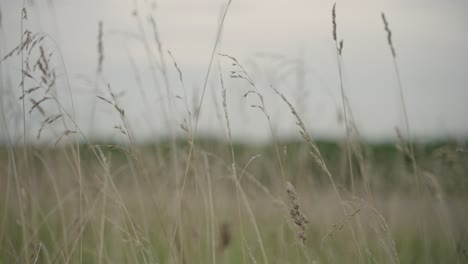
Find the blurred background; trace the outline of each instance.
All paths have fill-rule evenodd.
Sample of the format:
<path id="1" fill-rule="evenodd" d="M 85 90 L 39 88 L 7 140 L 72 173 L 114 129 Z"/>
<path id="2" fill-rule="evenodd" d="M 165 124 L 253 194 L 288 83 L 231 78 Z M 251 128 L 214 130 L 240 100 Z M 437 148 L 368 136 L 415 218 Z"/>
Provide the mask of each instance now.
<path id="1" fill-rule="evenodd" d="M 331 15 L 332 1 L 241 0 L 233 1 L 227 14 L 208 79 L 201 109 L 198 109 L 221 18 L 228 1 L 212 0 L 189 1 L 175 0 L 148 1 L 108 0 L 93 1 L 49 0 L 24 0 L 28 18 L 21 23 L 23 1 L 1 0 L 0 57 L 4 57 L 21 42 L 21 27 L 45 37 L 40 44 L 50 56 L 49 65 L 56 73 L 52 90 L 84 134 L 93 139 L 115 141 L 127 139 L 119 131 L 121 119 L 112 106 L 97 97 L 110 98 L 109 85 L 126 117 L 131 132 L 136 141 L 151 142 L 173 135 L 184 135 L 180 125 L 189 114 L 200 114 L 197 136 L 226 138 L 222 104 L 221 76 L 226 87 L 232 134 L 235 141 L 268 141 L 271 134 L 262 112 L 249 106 L 257 103 L 256 97 L 242 97 L 250 87 L 247 81 L 230 78 L 230 71 L 235 70 L 230 60 L 217 54 L 221 53 L 236 57 L 264 97 L 266 109 L 271 117 L 273 127 L 280 138 L 298 138 L 297 128 L 288 108 L 272 90 L 271 86 L 283 93 L 293 104 L 314 136 L 327 139 L 341 138 L 345 134 L 336 54 L 332 34 Z M 385 12 L 391 28 L 404 91 L 412 137 L 418 140 L 451 139 L 466 139 L 468 132 L 467 104 L 468 92 L 468 37 L 466 33 L 468 5 L 467 1 L 373 1 L 337 1 L 338 38 L 344 41 L 342 58 L 344 90 L 355 125 L 365 141 L 387 141 L 396 139 L 395 127 L 402 127 L 404 122 L 396 77 L 380 13 Z M 12 55 L 0 64 L 1 110 L 6 118 L 1 124 L 0 140 L 13 143 L 22 141 L 22 101 L 17 99 L 21 96 L 21 57 Z M 42 129 L 39 140 L 37 135 L 43 121 L 58 111 L 51 99 L 40 104 L 44 113 L 36 108 L 26 115 L 28 139 L 32 142 L 52 143 L 72 124 L 52 124 Z M 28 95 L 36 102 L 44 98 L 44 92 L 36 91 Z M 172 58 L 169 51 L 182 72 L 183 86 Z M 33 51 L 30 56 L 31 62 L 38 58 L 41 52 Z M 28 98 L 25 108 L 28 112 L 35 103 Z M 26 78 L 25 89 L 33 88 L 35 84 Z M 80 139 L 79 136 L 70 135 L 62 140 Z M 99 39 L 103 58 L 100 62 Z M 101 38 L 99 24 L 102 21 Z"/>

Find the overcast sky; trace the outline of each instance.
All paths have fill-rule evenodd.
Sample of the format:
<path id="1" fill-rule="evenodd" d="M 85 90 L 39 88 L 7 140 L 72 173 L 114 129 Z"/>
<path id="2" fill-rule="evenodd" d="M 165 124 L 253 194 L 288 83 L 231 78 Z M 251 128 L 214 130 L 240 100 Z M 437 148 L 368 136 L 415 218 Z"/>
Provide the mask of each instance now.
<path id="1" fill-rule="evenodd" d="M 27 114 L 28 136 L 35 141 L 41 124 L 48 117 L 65 110 L 71 116 L 43 129 L 41 140 L 53 143 L 66 129 L 75 130 L 71 117 L 86 136 L 113 139 L 124 138 L 115 126 L 124 126 L 118 112 L 95 95 L 110 99 L 107 83 L 117 96 L 117 103 L 124 109 L 130 132 L 137 140 L 149 140 L 173 133 L 184 134 L 180 126 L 189 111 L 194 115 L 200 98 L 221 15 L 227 0 L 170 0 L 158 1 L 128 0 L 30 0 L 26 2 L 27 18 L 22 28 L 48 36 L 41 43 L 48 52 L 53 52 L 50 64 L 57 72 L 57 81 L 50 94 L 62 103 L 62 111 L 52 99 L 42 103 L 45 115 L 36 110 Z M 356 1 L 337 1 L 338 38 L 345 40 L 342 58 L 344 88 L 354 120 L 361 135 L 368 140 L 395 138 L 395 126 L 403 128 L 403 118 L 396 77 L 380 14 L 385 12 L 391 28 L 407 106 L 411 133 L 416 138 L 465 138 L 468 134 L 468 49 L 468 2 L 460 0 L 448 1 L 423 0 L 403 1 L 360 0 Z M 271 116 L 274 132 L 283 137 L 296 137 L 298 129 L 288 107 L 272 92 L 271 85 L 282 92 L 295 106 L 313 135 L 324 137 L 338 137 L 345 132 L 340 118 L 342 110 L 340 87 L 331 20 L 332 1 L 298 0 L 233 0 L 226 17 L 221 40 L 216 53 L 225 53 L 237 58 L 265 98 L 266 111 Z M 257 97 L 249 95 L 245 100 L 243 94 L 250 88 L 245 81 L 229 78 L 230 70 L 236 70 L 228 59 L 216 55 L 200 113 L 199 134 L 224 138 L 226 129 L 222 104 L 220 69 L 227 89 L 227 102 L 233 135 L 238 140 L 267 140 L 271 135 L 266 118 L 260 110 L 249 106 L 259 103 Z M 0 63 L 2 114 L 0 137 L 4 140 L 19 141 L 22 135 L 21 92 L 21 57 L 14 56 Z M 1 0 L 0 58 L 19 45 L 21 34 L 21 18 L 22 0 Z M 104 57 L 102 74 L 98 74 L 98 22 L 103 21 L 103 43 Z M 32 107 L 31 98 L 37 101 L 47 95 L 41 89 L 27 96 L 26 112 Z M 154 17 L 162 47 L 163 60 L 159 54 L 152 25 L 147 19 Z M 183 75 L 183 87 L 168 52 L 172 53 Z M 166 63 L 168 82 L 167 88 L 160 66 Z M 26 80 L 26 89 L 35 86 L 31 80 Z M 32 51 L 31 61 L 39 52 Z"/>

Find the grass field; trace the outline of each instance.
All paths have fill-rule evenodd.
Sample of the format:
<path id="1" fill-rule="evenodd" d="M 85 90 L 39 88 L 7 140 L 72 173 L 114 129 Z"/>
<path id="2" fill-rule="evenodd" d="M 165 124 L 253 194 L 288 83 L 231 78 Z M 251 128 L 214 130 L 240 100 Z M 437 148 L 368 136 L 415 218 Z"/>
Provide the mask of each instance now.
<path id="1" fill-rule="evenodd" d="M 391 145 L 368 145 L 363 147 L 366 158 L 355 163 L 354 193 L 351 188 L 342 145 L 324 142 L 318 144 L 332 173 L 340 200 L 331 186 L 328 178 L 310 156 L 308 146 L 300 142 L 279 142 L 284 174 L 294 191 L 286 192 L 274 148 L 270 145 L 233 145 L 236 164 L 229 161 L 231 145 L 202 139 L 196 145 L 191 163 L 186 172 L 189 143 L 179 142 L 174 151 L 169 144 L 142 146 L 80 145 L 50 149 L 28 147 L 28 165 L 24 166 L 22 149 L 5 149 L 1 151 L 0 167 L 2 175 L 1 206 L 2 217 L 0 262 L 75 263 L 264 263 L 403 263 L 467 263 L 466 248 L 468 237 L 466 199 L 467 154 L 459 151 L 454 143 L 418 146 L 418 184 L 407 160 Z M 290 215 L 295 203 L 299 212 L 307 221 L 296 225 L 297 215 Z M 359 169 L 359 162 L 363 163 L 367 180 Z M 17 186 L 17 179 L 22 179 L 23 185 Z M 237 179 L 233 179 L 234 168 Z"/>
<path id="2" fill-rule="evenodd" d="M 185 117 L 179 126 L 168 131 L 179 131 L 150 143 L 142 143 L 136 138 L 120 99 L 102 75 L 105 48 L 103 24 L 99 22 L 97 44 L 96 100 L 89 108 L 95 110 L 97 101 L 110 107 L 118 120 L 114 130 L 124 141 L 97 143 L 78 124 L 68 107 L 74 98 L 64 98 L 60 92 L 71 88 L 57 85 L 57 79 L 66 75 L 65 65 L 58 63 L 48 35 L 31 31 L 22 24 L 28 20 L 28 8 L 24 7 L 21 14 L 21 42 L 2 56 L 0 63 L 20 58 L 19 100 L 12 102 L 0 99 L 3 144 L 0 148 L 0 263 L 328 263 L 468 263 L 468 142 L 445 139 L 437 142 L 413 140 L 397 58 L 389 23 L 382 12 L 382 32 L 386 37 L 395 75 L 404 124 L 395 130 L 397 141 L 388 143 L 369 143 L 361 138 L 350 108 L 342 75 L 343 42 L 337 32 L 336 6 L 330 7 L 330 18 L 341 96 L 340 120 L 345 137 L 332 140 L 316 139 L 289 98 L 274 87 L 259 87 L 238 58 L 219 52 L 218 46 L 231 1 L 228 1 L 220 17 L 216 39 L 201 95 L 194 99 L 185 94 L 177 99 L 185 99 Z M 228 78 L 248 86 L 244 97 L 255 102 L 250 108 L 261 113 L 271 134 L 267 141 L 256 144 L 233 140 L 228 88 L 224 85 Z M 219 66 L 219 116 L 226 133 L 224 138 L 203 137 L 197 130 L 206 87 Z M 163 84 L 159 89 L 172 96 L 168 80 L 168 67 L 178 73 L 176 82 L 185 89 L 183 74 L 173 56 L 164 49 L 158 37 L 154 18 L 150 17 L 146 26 L 154 29 L 155 40 L 146 39 L 147 55 L 154 58 L 151 69 Z M 272 122 L 271 107 L 264 102 L 266 89 L 280 100 L 295 124 L 296 137 L 287 140 L 278 136 Z M 11 104 L 22 109 L 14 129 L 8 110 Z M 171 102 L 160 103 L 167 111 L 160 124 L 170 124 Z M 40 113 L 43 118 L 39 125 L 30 124 L 28 112 Z M 222 76 L 220 59 L 231 64 L 230 76 Z M 45 143 L 29 144 L 32 133 L 37 140 L 46 137 Z M 143 24 L 145 20 L 135 11 L 133 15 Z"/>

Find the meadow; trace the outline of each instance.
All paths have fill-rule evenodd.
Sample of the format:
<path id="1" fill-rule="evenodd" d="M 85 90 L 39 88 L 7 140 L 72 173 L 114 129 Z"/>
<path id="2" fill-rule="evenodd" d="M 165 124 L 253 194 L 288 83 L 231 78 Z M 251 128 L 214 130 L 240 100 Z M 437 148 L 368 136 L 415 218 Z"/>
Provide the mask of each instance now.
<path id="1" fill-rule="evenodd" d="M 218 46 L 231 1 L 227 3 L 221 17 L 202 92 L 195 100 L 184 98 L 187 105 L 184 120 L 166 138 L 144 143 L 135 138 L 125 108 L 121 106 L 121 99 L 109 84 L 96 83 L 100 90 L 95 102 L 109 106 L 119 121 L 114 130 L 124 141 L 92 140 L 68 109 L 73 97 L 64 99 L 57 90 L 70 88 L 57 86 L 57 80 L 65 65 L 52 63 L 58 51 L 46 45 L 49 36 L 23 28 L 21 42 L 7 53 L 1 55 L 1 62 L 21 58 L 19 87 L 21 95 L 15 103 L 22 109 L 17 130 L 13 136 L 6 136 L 0 149 L 0 263 L 377 263 L 468 263 L 468 142 L 449 139 L 422 141 L 411 137 L 411 125 L 408 121 L 404 91 L 390 25 L 382 12 L 382 31 L 388 43 L 388 56 L 392 59 L 399 97 L 405 122 L 395 130 L 397 140 L 375 143 L 361 138 L 346 97 L 346 85 L 342 78 L 342 53 L 347 50 L 337 31 L 336 5 L 330 7 L 330 37 L 335 42 L 337 75 L 340 80 L 342 114 L 340 121 L 346 136 L 336 139 L 315 138 L 291 99 L 273 86 L 261 87 L 239 58 L 220 52 Z M 244 107 L 261 113 L 271 135 L 267 142 L 247 143 L 233 140 L 227 79 L 241 83 L 247 88 L 243 97 L 255 102 Z M 217 60 L 227 61 L 232 68 L 226 76 L 220 75 L 219 84 L 220 115 L 226 136 L 216 138 L 198 134 L 198 126 L 206 88 L 214 68 L 221 67 Z M 149 25 L 154 25 L 155 39 L 147 40 L 148 55 L 155 58 L 153 71 L 162 79 L 161 88 L 171 95 L 167 71 L 176 71 L 176 82 L 185 89 L 184 74 L 170 52 L 166 54 L 158 37 L 154 20 L 149 19 Z M 266 89 L 278 98 L 295 124 L 296 136 L 289 139 L 278 136 L 272 121 L 272 106 L 264 103 Z M 99 80 L 105 58 L 102 23 L 100 23 L 96 41 L 98 57 L 96 75 Z M 38 112 L 44 117 L 37 126 L 27 123 L 27 113 Z M 1 115 L 3 131 L 11 131 L 8 115 L 4 110 Z M 22 9 L 21 22 L 29 20 L 27 7 Z M 33 141 L 46 136 L 46 142 L 34 143 L 25 134 L 33 134 Z M 2 99 L 1 109 L 8 107 Z M 169 60 L 158 64 L 163 57 Z"/>

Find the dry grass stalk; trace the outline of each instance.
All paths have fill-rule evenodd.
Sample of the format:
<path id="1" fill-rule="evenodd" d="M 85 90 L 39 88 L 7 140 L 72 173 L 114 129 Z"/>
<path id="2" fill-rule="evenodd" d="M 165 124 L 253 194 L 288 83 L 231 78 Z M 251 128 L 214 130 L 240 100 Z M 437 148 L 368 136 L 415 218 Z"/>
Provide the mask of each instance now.
<path id="1" fill-rule="evenodd" d="M 291 112 L 294 116 L 300 129 L 300 134 L 309 145 L 310 146 L 312 151 L 310 152 L 314 160 L 317 164 L 330 178 L 334 187 L 335 187 L 334 183 L 334 182 L 331 177 L 331 174 L 327 167 L 325 162 L 315 142 L 309 134 L 306 129 L 305 125 L 297 112 L 291 103 L 287 100 L 285 96 L 276 89 L 272 87 L 276 94 L 280 96 L 283 101 L 287 104 Z"/>
<path id="2" fill-rule="evenodd" d="M 354 179 L 353 165 L 352 160 L 352 156 L 350 144 L 350 126 L 348 118 L 347 100 L 344 89 L 342 70 L 342 63 L 341 58 L 343 47 L 343 39 L 338 43 L 337 33 L 336 12 L 336 2 L 333 6 L 332 11 L 333 38 L 335 44 L 336 54 L 336 58 L 338 69 L 339 78 L 340 84 L 340 89 L 342 101 L 343 115 L 345 124 L 346 134 L 346 146 L 348 161 L 349 170 L 351 182 L 351 189 L 353 193 L 355 192 Z"/>
<path id="3" fill-rule="evenodd" d="M 189 142 L 193 141 L 192 140 L 192 128 L 193 130 L 192 121 L 192 113 L 191 113 L 187 97 L 188 97 L 183 76 L 183 74 L 174 57 L 170 50 L 168 53 L 173 63 L 173 64 L 177 71 L 179 79 L 179 81 L 182 87 L 184 94 L 183 98 L 186 110 L 187 115 L 184 119 L 182 124 L 181 125 L 181 129 L 185 131 L 188 137 Z"/>
<path id="4" fill-rule="evenodd" d="M 343 45 L 343 40 L 342 40 L 339 42 L 338 53 L 341 57 L 343 48 L 344 43 Z"/>
<path id="5" fill-rule="evenodd" d="M 220 81 L 222 92 L 222 102 L 224 115 L 226 123 L 227 132 L 228 138 L 230 144 L 230 148 L 232 164 L 232 176 L 234 180 L 236 188 L 237 213 L 239 220 L 240 230 L 241 228 L 242 254 L 245 262 L 246 256 L 246 246 L 248 249 L 248 245 L 245 242 L 245 238 L 244 225 L 242 219 L 240 191 L 239 189 L 243 187 L 240 186 L 239 177 L 237 173 L 236 164 L 236 159 L 233 146 L 231 130 L 228 107 L 227 102 L 227 89 L 224 84 L 224 81 L 221 69 L 221 65 L 222 64 L 218 63 L 220 77 Z"/>
<path id="6" fill-rule="evenodd" d="M 322 239 L 321 246 L 322 249 L 327 239 L 332 237 L 334 233 L 335 233 L 338 231 L 342 230 L 342 229 L 346 223 L 348 223 L 354 216 L 360 212 L 363 208 L 358 208 L 351 213 L 342 218 L 339 222 L 334 224 L 332 227 Z"/>
<path id="7" fill-rule="evenodd" d="M 109 92 L 113 100 L 112 101 L 101 96 L 97 96 L 97 98 L 98 98 L 114 107 L 120 115 L 121 117 L 125 117 L 125 111 L 118 105 L 116 101 L 116 97 L 114 93 L 111 90 L 110 85 L 108 85 Z"/>
<path id="8" fill-rule="evenodd" d="M 31 102 L 33 102 L 33 104 L 29 111 L 29 114 L 31 114 L 34 109 L 37 108 L 38 108 L 41 113 L 44 114 L 44 110 L 40 107 L 40 104 L 48 100 L 53 99 L 50 97 L 46 97 L 48 96 L 45 97 L 38 101 L 35 101 L 35 100 L 31 98 Z"/>
<path id="9" fill-rule="evenodd" d="M 101 96 L 96 97 L 108 104 L 109 104 L 118 112 L 123 125 L 114 125 L 113 129 L 116 129 L 122 134 L 126 136 L 133 145 L 133 139 L 130 134 L 129 127 L 127 123 L 127 119 L 126 118 L 124 109 L 118 104 L 117 99 L 118 96 L 123 94 L 124 93 L 116 94 L 114 93 L 111 88 L 110 84 L 107 85 L 107 86 L 109 93 L 111 96 L 112 100 L 107 99 Z"/>
<path id="10" fill-rule="evenodd" d="M 185 87 L 184 83 L 183 76 L 182 72 L 177 63 L 174 57 L 171 52 L 172 51 L 168 51 L 168 53 L 171 58 L 173 62 L 174 66 L 176 69 L 178 73 L 179 80 L 181 83 L 183 87 Z"/>
<path id="11" fill-rule="evenodd" d="M 1 63 L 11 57 L 16 55 L 20 55 L 24 50 L 28 50 L 29 49 L 29 45 L 34 41 L 37 36 L 38 35 L 33 35 L 31 31 L 29 30 L 25 30 L 22 36 L 22 40 L 20 44 L 14 48 L 1 59 L 0 62 Z"/>
<path id="12" fill-rule="evenodd" d="M 43 89 L 43 96 L 40 100 L 30 97 L 29 100 L 32 104 L 28 114 L 31 114 L 36 108 L 44 117 L 47 111 L 42 106 L 43 102 L 53 99 L 59 112 L 54 115 L 47 118 L 42 122 L 36 138 L 40 138 L 42 131 L 46 125 L 50 124 L 55 121 L 53 117 L 60 116 L 65 129 L 64 133 L 59 140 L 65 135 L 70 135 L 66 132 L 71 130 L 66 127 L 66 121 L 63 117 L 64 113 L 67 117 L 72 118 L 66 112 L 61 103 L 58 99 L 56 93 L 50 92 L 55 86 L 57 79 L 56 70 L 52 67 L 51 62 L 55 51 L 48 51 L 43 45 L 46 35 L 39 33 L 33 34 L 30 30 L 26 29 L 23 33 L 21 43 L 5 56 L 2 61 L 14 55 L 21 55 L 22 65 L 21 71 L 22 75 L 20 85 L 22 89 L 22 93 L 19 98 L 24 106 L 26 97 Z M 26 79 L 36 83 L 33 87 L 26 89 Z M 23 20 L 27 17 L 27 13 L 24 8 L 23 15 Z M 32 59 L 37 53 L 38 55 L 37 59 Z M 26 127 L 26 121 L 24 121 L 24 127 Z"/>
<path id="13" fill-rule="evenodd" d="M 101 21 L 99 21 L 98 28 L 98 45 L 97 50 L 98 48 L 98 62 L 97 73 L 100 74 L 102 73 L 103 69 L 104 54 L 103 41 L 103 22 Z"/>
<path id="14" fill-rule="evenodd" d="M 305 216 L 304 216 L 300 210 L 298 198 L 298 196 L 293 185 L 288 181 L 286 184 L 286 190 L 290 201 L 291 207 L 289 214 L 295 225 L 299 227 L 299 231 L 297 235 L 297 236 L 301 241 L 303 246 L 305 246 L 306 236 L 307 225 L 309 222 Z"/>
<path id="15" fill-rule="evenodd" d="M 188 162 L 186 163 L 179 196 L 178 207 L 179 214 L 181 213 L 181 209 L 185 188 L 186 180 L 188 176 L 190 169 L 192 165 L 191 163 L 194 156 L 195 136 L 197 131 L 199 120 L 201 108 L 208 83 L 214 58 L 218 48 L 218 45 L 220 41 L 225 20 L 231 5 L 232 0 L 228 0 L 227 4 L 224 10 L 223 14 L 219 23 L 215 42 L 212 50 L 210 59 L 208 64 L 208 68 L 205 76 L 201 96 L 197 105 L 196 104 L 195 118 L 193 127 L 191 135 L 192 140 L 190 143 L 187 159 Z M 177 221 L 174 233 L 174 237 L 177 233 L 180 223 L 180 221 Z"/>
<path id="16" fill-rule="evenodd" d="M 19 97 L 19 100 L 22 100 L 26 95 L 30 94 L 35 91 L 41 88 L 43 86 L 38 85 L 40 86 L 37 86 L 30 88 L 26 90 L 25 89 L 25 93 Z"/>
<path id="17" fill-rule="evenodd" d="M 68 136 L 72 134 L 77 134 L 78 132 L 79 131 L 69 130 L 65 130 L 57 140 L 55 141 L 54 146 L 57 146 L 58 144 L 63 138 Z"/>
<path id="18" fill-rule="evenodd" d="M 337 32 L 336 15 L 336 3 L 334 3 L 332 10 L 332 27 L 333 25 L 332 36 L 334 41 L 337 41 Z"/>
<path id="19" fill-rule="evenodd" d="M 391 50 L 392 55 L 395 59 L 396 56 L 396 53 L 393 45 L 392 38 L 392 33 L 389 27 L 389 26 L 388 22 L 384 13 L 382 11 L 381 16 L 384 24 L 384 28 L 387 33 L 387 38 L 388 44 Z"/>
<path id="20" fill-rule="evenodd" d="M 224 85 L 223 77 L 220 75 L 221 80 L 221 84 L 223 91 L 222 95 L 223 97 L 223 109 L 225 113 L 226 120 L 228 129 L 228 134 L 230 146 L 232 162 L 231 168 L 233 173 L 232 172 L 232 177 L 236 187 L 236 191 L 237 199 L 239 220 L 241 225 L 241 229 L 242 241 L 246 241 L 244 234 L 243 227 L 241 210 L 240 205 L 241 205 L 240 200 L 243 203 L 247 211 L 250 221 L 254 228 L 256 236 L 260 249 L 264 263 L 269 263 L 267 254 L 266 253 L 263 240 L 256 220 L 254 211 L 240 182 L 240 177 L 238 176 L 235 156 L 233 143 L 231 135 L 228 112 L 226 94 L 226 89 Z M 243 242 L 243 256 L 245 262 L 245 247 L 249 250 L 248 244 Z M 233 59 L 237 62 L 237 60 Z"/>
<path id="21" fill-rule="evenodd" d="M 148 19 L 148 20 L 152 27 L 154 35 L 155 40 L 157 44 L 158 52 L 159 50 L 160 55 L 162 55 L 162 43 L 159 35 L 159 31 L 157 27 L 156 21 L 153 16 L 149 16 Z M 163 60 L 163 56 L 161 56 L 161 60 Z"/>
<path id="22" fill-rule="evenodd" d="M 338 190 L 333 179 L 333 177 L 324 160 L 315 142 L 306 130 L 305 125 L 295 109 L 290 102 L 286 99 L 284 95 L 274 88 L 272 87 L 276 94 L 280 96 L 285 103 L 289 106 L 290 110 L 295 117 L 297 121 L 297 125 L 299 126 L 301 135 L 309 145 L 312 151 L 310 152 L 314 160 L 324 172 L 328 177 L 333 188 L 334 192 L 341 207 L 343 215 L 346 217 L 347 213 L 344 203 Z M 361 250 L 357 242 L 355 232 L 352 226 L 349 226 L 355 240 L 354 242 L 360 257 L 362 260 L 362 255 Z"/>
<path id="23" fill-rule="evenodd" d="M 33 107 L 30 109 L 29 113 L 30 115 L 34 107 L 36 107 L 40 113 L 44 116 L 45 116 L 45 112 L 43 108 L 40 106 L 40 102 L 39 102 L 32 98 L 30 98 L 31 103 L 33 103 Z M 42 100 L 46 99 L 47 98 L 43 98 Z"/>
<path id="24" fill-rule="evenodd" d="M 215 230 L 215 213 L 214 209 L 213 196 L 212 177 L 210 171 L 211 168 L 207 154 L 203 152 L 203 158 L 204 164 L 206 171 L 205 176 L 206 174 L 206 179 L 208 191 L 208 200 L 209 214 L 208 212 L 209 232 L 210 242 L 212 263 L 215 264 L 216 262 L 216 253 Z M 220 243 L 218 247 L 221 251 L 225 249 L 228 243 L 225 243 L 226 237 L 230 235 L 229 231 L 227 235 L 223 234 L 224 229 L 222 227 L 221 232 L 221 236 Z"/>
<path id="25" fill-rule="evenodd" d="M 244 99 L 251 94 L 257 96 L 259 103 L 251 105 L 252 108 L 257 108 L 261 110 L 267 120 L 270 130 L 272 136 L 273 144 L 275 148 L 275 153 L 277 157 L 280 170 L 281 174 L 281 178 L 284 188 L 286 184 L 286 176 L 285 176 L 283 164 L 280 153 L 280 149 L 277 141 L 277 137 L 275 133 L 273 125 L 269 114 L 267 111 L 264 98 L 262 94 L 253 81 L 243 66 L 239 62 L 235 57 L 226 54 L 218 53 L 219 56 L 227 58 L 232 61 L 232 66 L 239 68 L 230 71 L 230 78 L 243 80 L 247 81 L 251 89 L 244 93 Z"/>
<path id="26" fill-rule="evenodd" d="M 225 20 L 231 5 L 232 0 L 228 0 L 225 8 L 221 18 L 219 24 L 216 36 L 216 39 L 212 51 L 206 75 L 204 79 L 204 82 L 201 95 L 199 102 L 197 106 L 198 111 L 200 111 L 204 98 L 204 97 L 208 83 L 211 70 L 215 55 L 218 48 L 218 45 L 221 39 L 222 32 L 224 25 Z M 199 114 L 197 114 L 195 120 L 194 129 L 193 133 L 196 133 L 197 127 L 198 129 Z"/>
<path id="27" fill-rule="evenodd" d="M 405 99 L 403 86 L 397 61 L 396 54 L 393 44 L 392 39 L 392 34 L 389 28 L 388 22 L 384 13 L 382 11 L 382 17 L 384 28 L 387 33 L 387 39 L 392 55 L 393 62 L 393 66 L 397 80 L 400 99 L 402 106 L 406 136 L 406 141 L 397 128 L 397 135 L 401 142 L 404 147 L 404 151 L 409 157 L 411 161 L 413 173 L 415 178 L 416 191 L 419 198 L 421 198 L 420 176 L 419 175 L 418 168 L 415 156 L 413 145 L 411 142 L 411 132 L 409 123 L 409 119 Z"/>
<path id="28" fill-rule="evenodd" d="M 42 121 L 40 129 L 38 130 L 37 139 L 40 139 L 41 133 L 45 126 L 53 123 L 58 120 L 58 119 L 62 117 L 62 114 L 58 114 L 58 115 L 51 116 L 47 118 L 43 121 Z"/>
<path id="29" fill-rule="evenodd" d="M 356 199 L 355 203 L 361 207 L 356 210 L 368 209 L 373 215 L 374 215 L 381 230 L 384 234 L 390 246 L 390 248 L 389 252 L 392 257 L 393 263 L 395 263 L 399 264 L 400 262 L 399 258 L 394 239 L 392 237 L 391 231 L 384 216 L 374 207 L 370 205 L 369 204 L 369 203 L 362 199 Z"/>

